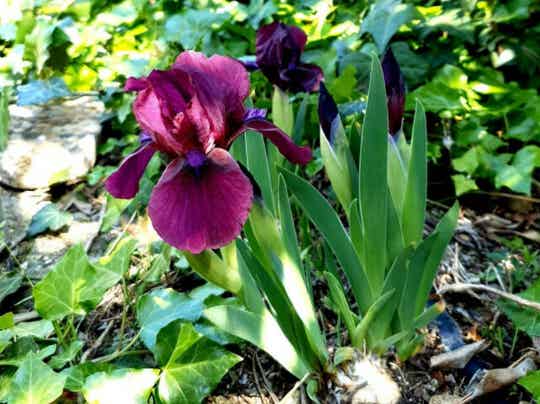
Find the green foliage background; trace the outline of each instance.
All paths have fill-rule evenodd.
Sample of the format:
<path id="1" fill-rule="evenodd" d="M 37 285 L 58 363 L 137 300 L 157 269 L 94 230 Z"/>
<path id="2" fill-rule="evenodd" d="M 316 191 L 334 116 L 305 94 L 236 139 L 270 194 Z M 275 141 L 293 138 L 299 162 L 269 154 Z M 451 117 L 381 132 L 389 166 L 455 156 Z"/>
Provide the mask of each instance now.
<path id="1" fill-rule="evenodd" d="M 181 49 L 196 49 L 208 54 L 219 53 L 235 57 L 253 55 L 256 29 L 263 23 L 277 19 L 300 26 L 308 34 L 309 42 L 305 58 L 324 67 L 327 84 L 351 122 L 358 120 L 366 90 L 370 51 L 382 52 L 390 44 L 402 67 L 409 90 L 407 108 L 411 114 L 417 96 L 422 100 L 429 114 L 430 157 L 450 169 L 457 194 L 478 189 L 504 189 L 525 194 L 537 193 L 539 182 L 533 177 L 540 164 L 540 99 L 539 95 L 540 27 L 535 22 L 540 15 L 540 4 L 531 0 L 493 1 L 415 1 L 381 0 L 376 2 L 331 0 L 286 2 L 255 0 L 250 2 L 153 0 L 106 1 L 102 0 L 5 0 L 0 18 L 0 86 L 19 87 L 15 93 L 19 103 L 36 103 L 72 92 L 98 91 L 113 113 L 113 128 L 121 130 L 125 137 L 109 139 L 100 152 L 128 153 L 136 144 L 136 127 L 130 114 L 131 96 L 120 91 L 126 77 L 145 75 L 153 68 L 166 68 Z M 318 133 L 313 98 L 308 105 L 311 112 L 305 137 L 314 143 Z M 252 75 L 254 91 L 270 94 L 270 88 L 258 72 Z M 111 171 L 99 166 L 88 179 L 94 184 Z M 270 96 L 263 101 L 261 107 L 270 107 Z M 320 169 L 320 164 L 311 167 L 311 174 Z"/>

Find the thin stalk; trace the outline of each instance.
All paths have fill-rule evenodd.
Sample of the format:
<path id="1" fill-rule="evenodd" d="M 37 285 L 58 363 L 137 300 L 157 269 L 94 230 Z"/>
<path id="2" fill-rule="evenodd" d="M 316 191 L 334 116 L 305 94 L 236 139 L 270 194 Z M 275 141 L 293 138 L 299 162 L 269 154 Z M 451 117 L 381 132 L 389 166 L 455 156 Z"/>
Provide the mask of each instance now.
<path id="1" fill-rule="evenodd" d="M 59 342 L 62 347 L 66 347 L 65 340 L 65 335 L 62 331 L 57 321 L 52 321 L 53 327 L 57 336 Z"/>
<path id="2" fill-rule="evenodd" d="M 128 291 L 125 279 L 125 276 L 123 276 L 122 279 L 123 305 L 122 313 L 120 330 L 119 331 L 119 338 L 116 350 L 117 352 L 121 350 L 122 343 L 124 338 L 125 328 L 127 320 L 127 314 L 129 307 L 128 295 Z"/>
<path id="3" fill-rule="evenodd" d="M 141 329 L 139 331 L 122 350 L 114 352 L 108 355 L 92 359 L 91 362 L 108 362 L 113 360 L 119 357 L 129 355 L 142 354 L 148 352 L 147 350 L 142 350 L 128 351 L 137 341 L 141 333 Z"/>

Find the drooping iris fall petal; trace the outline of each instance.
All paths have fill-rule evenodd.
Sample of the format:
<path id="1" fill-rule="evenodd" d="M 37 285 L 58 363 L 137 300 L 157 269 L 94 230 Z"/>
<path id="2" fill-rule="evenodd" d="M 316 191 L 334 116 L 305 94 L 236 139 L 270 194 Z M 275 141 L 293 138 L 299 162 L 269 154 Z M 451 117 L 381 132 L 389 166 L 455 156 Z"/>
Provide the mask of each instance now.
<path id="1" fill-rule="evenodd" d="M 395 135 L 401 130 L 405 103 L 405 82 L 398 63 L 390 47 L 385 54 L 382 62 L 382 66 L 386 90 L 389 119 L 389 131 L 391 135 Z"/>
<path id="2" fill-rule="evenodd" d="M 191 167 L 185 159 L 177 158 L 170 163 L 152 193 L 148 209 L 153 226 L 162 239 L 176 248 L 198 253 L 206 249 L 218 248 L 229 243 L 239 234 L 248 216 L 253 196 L 252 186 L 237 164 L 225 149 L 216 148 L 208 154 L 203 166 Z"/>
<path id="3" fill-rule="evenodd" d="M 133 198 L 137 193 L 139 189 L 139 181 L 143 174 L 145 169 L 156 150 L 153 143 L 147 142 L 132 154 L 126 157 L 115 172 L 108 177 L 105 183 L 105 187 L 110 194 L 116 198 L 127 199 Z"/>
<path id="4" fill-rule="evenodd" d="M 272 123 L 266 120 L 256 118 L 254 119 L 246 120 L 235 136 L 232 137 L 229 141 L 229 145 L 241 134 L 248 130 L 252 130 L 260 133 L 274 144 L 283 155 L 292 163 L 304 165 L 311 161 L 312 157 L 312 153 L 310 148 L 297 146 L 288 135 Z"/>
<path id="5" fill-rule="evenodd" d="M 276 22 L 260 27 L 257 32 L 256 47 L 256 62 L 263 73 L 269 80 L 273 84 L 285 91 L 298 92 L 310 92 L 317 91 L 321 80 L 323 76 L 322 71 L 318 66 L 301 62 L 301 55 L 307 41 L 307 36 L 300 28 L 283 24 L 279 22 Z"/>

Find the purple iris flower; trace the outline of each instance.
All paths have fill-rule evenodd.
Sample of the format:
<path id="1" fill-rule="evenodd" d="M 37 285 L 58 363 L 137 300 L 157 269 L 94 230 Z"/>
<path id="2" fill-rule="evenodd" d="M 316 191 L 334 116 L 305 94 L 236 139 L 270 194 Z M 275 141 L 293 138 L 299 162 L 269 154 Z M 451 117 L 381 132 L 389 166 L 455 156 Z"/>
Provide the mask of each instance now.
<path id="1" fill-rule="evenodd" d="M 298 92 L 317 92 L 323 76 L 322 70 L 317 65 L 304 63 L 300 59 L 308 38 L 300 28 L 283 24 L 278 21 L 258 28 L 256 39 L 256 64 L 271 83 L 285 91 Z"/>
<path id="2" fill-rule="evenodd" d="M 405 103 L 405 87 L 404 78 L 402 74 L 398 63 L 393 54 L 393 53 L 390 47 L 385 54 L 383 59 L 382 64 L 387 97 L 387 103 L 389 118 L 389 131 L 391 136 L 396 136 L 399 132 L 401 130 Z"/>
<path id="3" fill-rule="evenodd" d="M 293 163 L 305 164 L 311 160 L 311 149 L 294 145 L 289 136 L 264 118 L 264 112 L 260 110 L 246 110 L 243 103 L 249 92 L 248 73 L 241 63 L 231 58 L 215 55 L 209 58 L 200 53 L 187 51 L 180 54 L 171 68 L 165 71 L 153 70 L 147 78 L 128 78 L 124 90 L 139 92 L 132 109 L 143 132 L 151 138 L 142 143 L 140 148 L 124 160 L 119 167 L 105 182 L 106 189 L 116 198 L 132 199 L 139 190 L 139 181 L 148 163 L 156 151 L 167 155 L 170 161 L 151 194 L 148 209 L 153 226 L 162 239 L 174 247 L 196 253 L 226 245 L 239 234 L 248 216 L 253 196 L 253 186 L 227 150 L 238 136 L 248 130 L 258 131 L 276 145 L 280 152 Z"/>

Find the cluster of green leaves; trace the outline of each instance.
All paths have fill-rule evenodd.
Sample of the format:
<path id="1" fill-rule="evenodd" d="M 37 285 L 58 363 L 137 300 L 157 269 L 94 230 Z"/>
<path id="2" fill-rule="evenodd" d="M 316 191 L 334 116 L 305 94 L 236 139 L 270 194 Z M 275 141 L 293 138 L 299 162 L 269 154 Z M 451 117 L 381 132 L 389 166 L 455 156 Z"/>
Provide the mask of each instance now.
<path id="1" fill-rule="evenodd" d="M 249 169 L 261 189 L 244 230 L 245 237 L 222 249 L 219 254 L 211 251 L 187 256 L 192 268 L 207 279 L 236 294 L 244 307 L 221 305 L 204 310 L 204 317 L 222 329 L 259 347 L 271 355 L 291 373 L 301 379 L 309 376 L 308 391 L 315 402 L 317 387 L 325 375 L 333 374 L 340 362 L 350 357 L 346 346 L 340 346 L 332 362 L 329 358 L 328 345 L 316 314 L 308 256 L 296 232 L 288 191 L 323 238 L 324 249 L 328 254 L 323 272 L 328 285 L 331 304 L 345 328 L 352 346 L 359 349 L 366 347 L 373 352 L 384 353 L 392 346 L 397 346 L 401 358 L 408 359 L 424 341 L 417 331 L 441 312 L 441 304 L 426 307 L 431 286 L 442 256 L 451 237 L 457 220 L 458 206 L 452 207 L 429 237 L 423 239 L 427 181 L 427 137 L 424 111 L 419 103 L 413 127 L 412 146 L 403 139 L 397 144 L 388 137 L 386 96 L 381 67 L 374 56 L 366 115 L 363 126 L 359 156 L 352 153 L 339 116 L 333 122 L 332 144 L 321 133 L 321 154 L 325 170 L 341 208 L 337 211 L 314 186 L 288 169 L 285 162 L 272 160 L 272 150 L 258 133 L 248 133 L 234 148 L 235 157 Z M 285 97 L 276 89 L 274 100 L 274 119 L 290 129 L 302 116 L 301 111 L 295 118 Z M 348 281 L 358 309 L 354 309 L 340 279 L 340 267 Z M 302 240 L 306 247 L 314 243 L 315 234 Z M 340 217 L 341 211 L 345 213 L 348 233 Z"/>
<path id="2" fill-rule="evenodd" d="M 363 33 L 370 33 L 380 52 L 395 32 L 391 47 L 403 69 L 410 91 L 406 110 L 413 111 L 416 99 L 422 100 L 428 112 L 439 117 L 439 125 L 430 127 L 430 135 L 441 139 L 439 143 L 434 143 L 430 152 L 436 161 L 446 147 L 449 151 L 454 172 L 452 178 L 458 195 L 479 188 L 505 188 L 518 193 L 531 194 L 531 183 L 538 184 L 533 174 L 540 166 L 539 83 L 540 49 L 538 38 L 540 32 L 534 22 L 540 11 L 537 3 L 526 0 L 517 0 L 512 2 L 486 1 L 454 2 L 416 2 L 417 6 L 401 4 L 397 1 L 380 1 L 371 7 L 361 25 Z M 351 54 L 343 58 L 344 67 L 351 64 L 359 70 L 364 68 L 365 56 Z M 369 45 L 360 44 L 360 54 L 369 51 Z"/>
<path id="3" fill-rule="evenodd" d="M 401 358 L 408 358 L 422 341 L 415 333 L 441 311 L 436 304 L 426 310 L 426 305 L 433 280 L 442 256 L 451 237 L 457 220 L 458 206 L 454 205 L 443 218 L 432 234 L 423 240 L 427 186 L 427 139 L 425 115 L 421 103 L 417 107 L 412 132 L 412 144 L 408 146 L 402 134 L 398 142 L 387 135 L 388 124 L 385 87 L 380 65 L 375 57 L 372 63 L 367 109 L 362 128 L 360 152 L 356 157 L 351 151 L 348 140 L 338 115 L 332 124 L 331 144 L 322 131 L 320 137 L 322 158 L 328 177 L 347 220 L 349 232 L 345 230 L 338 213 L 310 183 L 289 172 L 285 172 L 286 182 L 303 210 L 324 238 L 350 283 L 359 310 L 356 314 L 350 308 L 336 270 L 327 273 L 331 298 L 348 331 L 352 344 L 358 347 L 366 345 L 372 350 L 383 352 L 396 342 Z"/>
<path id="4" fill-rule="evenodd" d="M 328 86 L 343 110 L 353 115 L 362 110 L 362 104 L 357 102 L 362 88 L 366 88 L 370 51 L 382 52 L 390 45 L 403 69 L 410 92 L 406 109 L 413 111 L 416 98 L 422 99 L 428 113 L 439 117 L 429 129 L 432 140 L 429 153 L 437 162 L 447 148 L 452 160 L 453 178 L 457 195 L 480 188 L 506 188 L 519 193 L 531 194 L 536 169 L 540 166 L 540 145 L 538 70 L 540 64 L 539 29 L 533 24 L 540 11 L 538 4 L 529 0 L 516 0 L 508 3 L 496 1 L 436 2 L 402 2 L 398 0 L 380 0 L 371 4 L 359 2 L 338 7 L 330 0 L 284 3 L 254 0 L 247 5 L 219 0 L 190 2 L 182 5 L 173 1 L 124 1 L 111 3 L 100 0 L 19 1 L 9 0 L 0 20 L 0 86 L 26 84 L 18 89 L 18 103 L 37 103 L 75 91 L 99 90 L 114 111 L 124 133 L 131 134 L 137 130 L 128 115 L 132 97 L 118 91 L 126 77 L 146 75 L 150 69 L 168 66 L 176 53 L 182 49 L 197 49 L 209 54 L 218 53 L 239 57 L 254 53 L 255 30 L 272 16 L 299 26 L 307 33 L 310 42 L 304 58 L 320 65 L 324 70 Z M 308 114 L 314 102 L 305 96 L 303 108 L 308 111 L 306 135 L 318 129 L 315 114 Z M 267 91 L 259 72 L 252 77 L 257 91 Z M 270 107 L 270 101 L 260 98 L 258 107 Z M 92 182 L 107 174 L 95 171 Z M 321 168 L 320 160 L 312 166 L 311 173 Z M 302 129 L 293 132 L 302 136 Z"/>
<path id="5" fill-rule="evenodd" d="M 0 315 L 0 401 L 16 404 L 53 402 L 66 392 L 79 393 L 89 403 L 115 403 L 120 399 L 125 402 L 146 403 L 151 395 L 165 403 L 190 403 L 199 402 L 214 389 L 227 370 L 242 359 L 221 346 L 232 342 L 232 337 L 218 330 L 201 317 L 204 309 L 227 302 L 234 305 L 236 300 L 222 298 L 223 289 L 207 284 L 193 290 L 188 294 L 160 288 L 142 294 L 136 300 L 135 310 L 139 330 L 128 342 L 123 339 L 129 307 L 126 286 L 128 281 L 142 284 L 141 294 L 151 283 L 156 271 L 169 270 L 171 252 L 168 247 L 158 254 L 145 272 L 136 275 L 130 274 L 130 263 L 135 247 L 135 240 L 125 239 L 118 243 L 111 253 L 91 263 L 80 245 L 71 248 L 62 259 L 32 290 L 35 310 L 40 314 L 41 320 L 19 322 L 11 311 Z M 86 317 L 103 298 L 106 292 L 120 282 L 123 286 L 124 302 L 121 327 L 116 349 L 104 356 L 89 360 L 83 349 L 88 342 L 81 340 L 78 331 Z M 2 275 L 0 300 L 19 289 L 23 277 Z M 134 354 L 142 355 L 139 361 L 122 362 L 120 358 Z M 131 347 L 142 342 L 148 351 L 130 351 Z M 152 360 L 142 360 L 147 353 L 152 353 Z"/>

